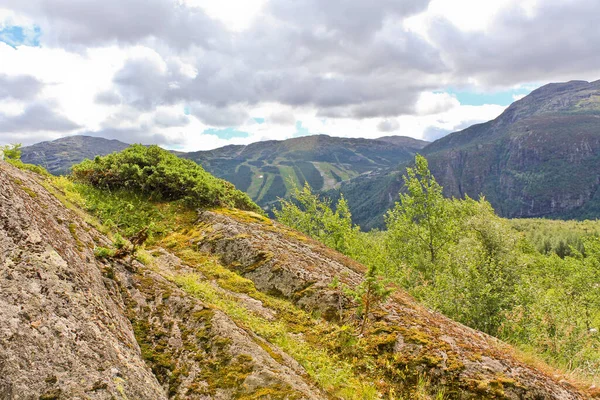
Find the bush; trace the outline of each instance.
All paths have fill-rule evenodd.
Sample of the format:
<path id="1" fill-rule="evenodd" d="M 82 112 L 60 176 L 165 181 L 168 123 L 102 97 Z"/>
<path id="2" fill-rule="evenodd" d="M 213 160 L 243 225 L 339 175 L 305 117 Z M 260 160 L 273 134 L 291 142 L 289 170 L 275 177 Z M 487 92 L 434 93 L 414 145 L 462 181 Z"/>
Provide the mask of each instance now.
<path id="1" fill-rule="evenodd" d="M 15 144 L 12 144 L 8 145 L 0 146 L 0 153 L 2 153 L 7 160 L 20 160 L 21 156 L 21 149 L 22 145 L 19 143 Z"/>
<path id="2" fill-rule="evenodd" d="M 78 181 L 90 184 L 99 188 L 112 190 L 124 189 L 141 193 L 148 196 L 153 200 L 164 201 L 183 200 L 188 207 L 232 207 L 261 213 L 262 211 L 246 194 L 236 189 L 233 184 L 217 178 L 209 174 L 200 166 L 189 160 L 182 159 L 157 146 L 133 145 L 121 152 L 115 153 L 102 157 L 98 156 L 93 160 L 86 160 L 72 168 L 73 178 Z"/>

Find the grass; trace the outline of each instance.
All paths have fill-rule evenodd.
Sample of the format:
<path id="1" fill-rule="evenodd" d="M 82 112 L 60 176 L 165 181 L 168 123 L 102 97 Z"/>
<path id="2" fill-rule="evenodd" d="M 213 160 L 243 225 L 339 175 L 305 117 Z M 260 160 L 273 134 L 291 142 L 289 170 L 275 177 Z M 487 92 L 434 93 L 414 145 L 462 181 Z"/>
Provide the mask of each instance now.
<path id="1" fill-rule="evenodd" d="M 310 377 L 323 389 L 345 399 L 378 399 L 377 389 L 372 385 L 364 382 L 352 373 L 352 365 L 338 359 L 333 355 L 323 350 L 319 349 L 290 333 L 286 324 L 280 320 L 272 321 L 258 316 L 239 304 L 235 298 L 220 291 L 196 273 L 170 277 L 170 279 L 188 293 L 208 303 L 212 306 L 224 312 L 240 326 L 257 334 L 278 347 L 297 361 L 304 367 Z"/>

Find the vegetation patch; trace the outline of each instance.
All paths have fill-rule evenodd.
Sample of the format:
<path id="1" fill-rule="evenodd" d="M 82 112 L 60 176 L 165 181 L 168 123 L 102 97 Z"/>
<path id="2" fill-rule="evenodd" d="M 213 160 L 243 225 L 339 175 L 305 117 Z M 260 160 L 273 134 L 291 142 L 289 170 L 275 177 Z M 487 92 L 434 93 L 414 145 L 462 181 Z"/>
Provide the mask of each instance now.
<path id="1" fill-rule="evenodd" d="M 246 194 L 238 190 L 230 183 L 214 177 L 203 170 L 201 166 L 189 160 L 182 159 L 157 146 L 151 146 L 133 145 L 125 150 L 102 157 L 97 157 L 93 160 L 87 160 L 73 167 L 73 177 L 78 181 L 87 183 L 98 188 L 112 190 L 125 190 L 145 195 L 157 201 L 165 201 L 182 200 L 184 204 L 190 207 L 208 207 L 223 206 L 260 212 L 260 208 L 254 204 Z"/>

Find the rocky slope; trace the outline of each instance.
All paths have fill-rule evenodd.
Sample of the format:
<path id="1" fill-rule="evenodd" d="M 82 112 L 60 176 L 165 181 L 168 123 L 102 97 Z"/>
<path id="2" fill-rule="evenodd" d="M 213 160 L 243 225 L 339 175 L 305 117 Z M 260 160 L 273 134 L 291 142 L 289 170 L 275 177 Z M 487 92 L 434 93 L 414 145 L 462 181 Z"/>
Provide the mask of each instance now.
<path id="1" fill-rule="evenodd" d="M 185 223 L 142 254 L 100 259 L 92 249 L 111 245 L 95 220 L 73 205 L 50 180 L 0 162 L 0 355 L 0 399 L 126 398 L 133 399 L 287 399 L 378 398 L 377 392 L 386 398 L 414 398 L 417 389 L 455 399 L 584 399 L 588 395 L 518 360 L 507 345 L 427 310 L 400 291 L 370 315 L 370 325 L 362 338 L 338 320 L 352 321 L 356 306 L 330 283 L 335 276 L 351 288 L 360 282 L 364 267 L 306 237 L 253 213 L 222 209 L 191 212 Z"/>

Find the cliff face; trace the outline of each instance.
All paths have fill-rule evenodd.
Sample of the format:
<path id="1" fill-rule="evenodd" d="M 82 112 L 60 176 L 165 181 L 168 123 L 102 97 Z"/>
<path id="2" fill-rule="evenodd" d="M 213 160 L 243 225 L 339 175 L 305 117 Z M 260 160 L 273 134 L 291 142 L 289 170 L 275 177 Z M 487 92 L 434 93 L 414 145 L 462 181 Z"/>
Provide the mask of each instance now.
<path id="1" fill-rule="evenodd" d="M 331 284 L 335 277 L 351 288 L 361 282 L 363 266 L 299 234 L 256 214 L 232 210 L 202 211 L 139 258 L 101 259 L 94 256 L 94 246 L 108 246 L 110 240 L 97 230 L 93 220 L 75 207 L 65 208 L 60 192 L 40 177 L 0 162 L 0 377 L 0 399 L 128 398 L 133 399 L 304 399 L 400 397 L 412 398 L 417 382 L 426 377 L 433 394 L 442 390 L 449 399 L 583 399 L 586 395 L 516 359 L 508 346 L 422 307 L 401 291 L 372 312 L 364 337 L 339 324 L 340 317 L 352 321 L 356 306 Z"/>
<path id="2" fill-rule="evenodd" d="M 597 194 L 600 181 L 600 82 L 574 82 L 547 85 L 533 92 L 528 96 L 514 103 L 498 118 L 487 123 L 474 126 L 440 139 L 423 150 L 423 154 L 428 158 L 432 172 L 444 187 L 448 195 L 462 197 L 467 194 L 473 198 L 483 193 L 501 215 L 507 217 L 555 217 L 594 218 L 600 210 L 600 199 Z"/>

